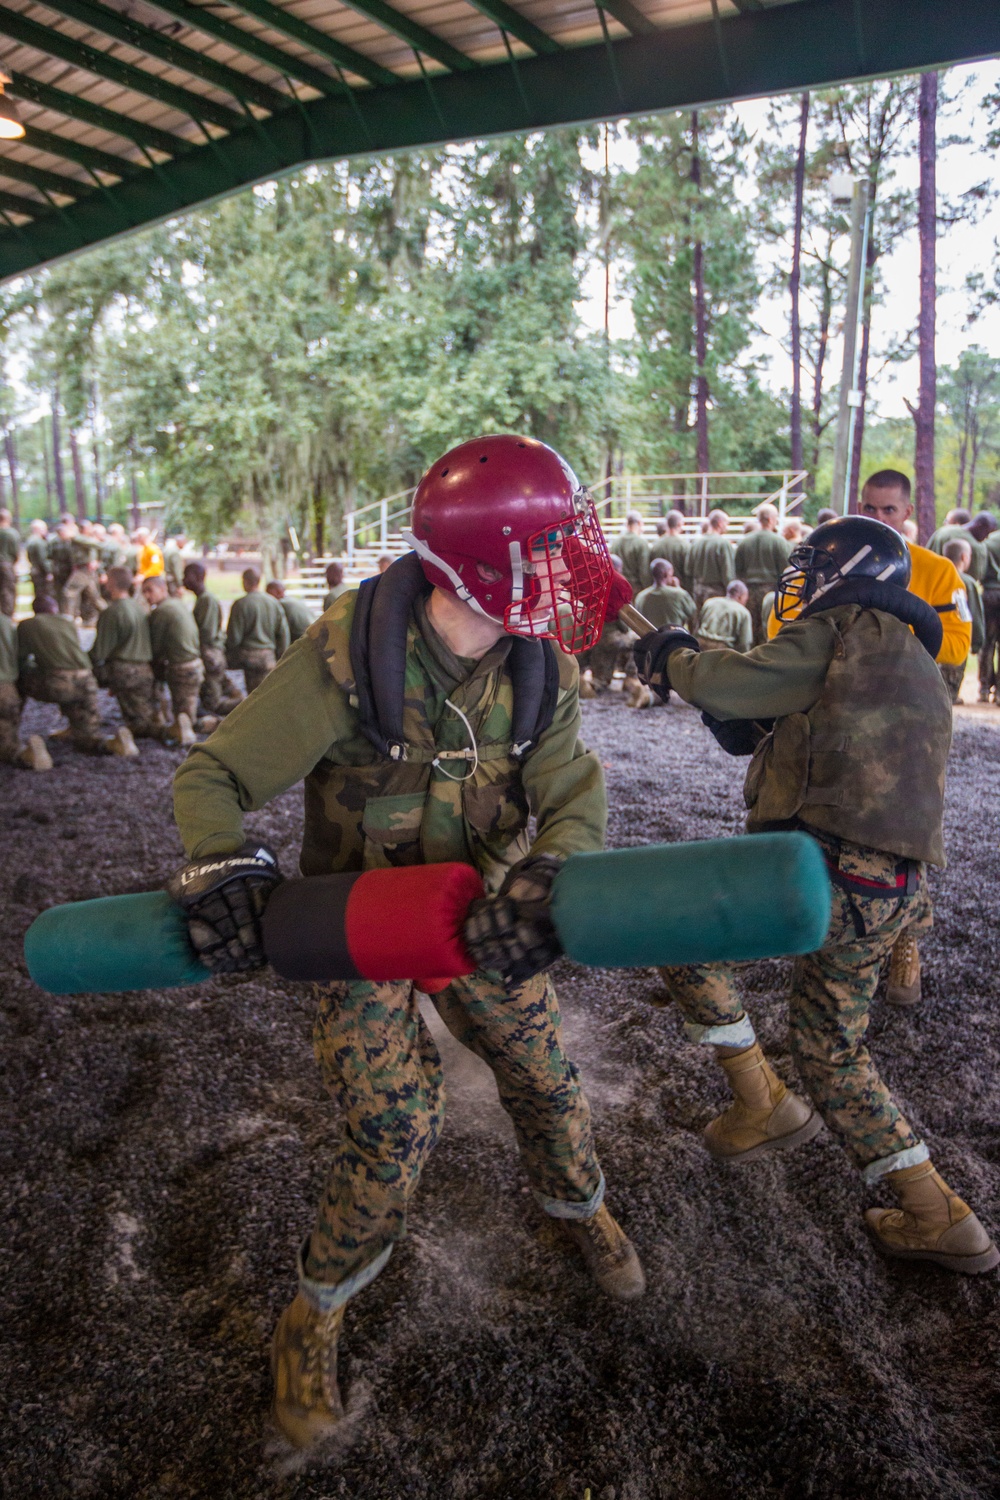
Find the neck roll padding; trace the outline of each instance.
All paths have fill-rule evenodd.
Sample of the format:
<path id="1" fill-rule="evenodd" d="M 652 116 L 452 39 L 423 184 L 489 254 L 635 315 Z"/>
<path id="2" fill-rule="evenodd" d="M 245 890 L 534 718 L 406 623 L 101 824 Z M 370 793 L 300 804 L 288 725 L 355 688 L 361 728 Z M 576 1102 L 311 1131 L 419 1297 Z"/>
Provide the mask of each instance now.
<path id="1" fill-rule="evenodd" d="M 935 661 L 943 643 L 943 626 L 940 616 L 926 601 L 898 585 L 868 577 L 849 577 L 803 609 L 800 618 L 804 619 L 816 613 L 854 603 L 862 608 L 878 610 L 891 615 L 912 628 L 916 637 Z"/>
<path id="2" fill-rule="evenodd" d="M 820 847 L 805 833 L 796 832 L 575 855 L 566 861 L 553 886 L 552 917 L 566 954 L 579 963 L 607 968 L 759 959 L 815 951 L 825 940 L 830 914 L 830 884 Z M 277 887 L 264 914 L 264 947 L 273 968 L 284 977 L 297 980 L 412 980 L 431 992 L 474 968 L 460 937 L 469 903 L 483 893 L 479 875 L 468 865 L 450 863 L 288 880 Z M 25 936 L 25 955 L 32 980 L 53 994 L 109 992 L 188 985 L 210 977 L 189 946 L 184 915 L 162 891 L 76 903 L 43 911 Z"/>

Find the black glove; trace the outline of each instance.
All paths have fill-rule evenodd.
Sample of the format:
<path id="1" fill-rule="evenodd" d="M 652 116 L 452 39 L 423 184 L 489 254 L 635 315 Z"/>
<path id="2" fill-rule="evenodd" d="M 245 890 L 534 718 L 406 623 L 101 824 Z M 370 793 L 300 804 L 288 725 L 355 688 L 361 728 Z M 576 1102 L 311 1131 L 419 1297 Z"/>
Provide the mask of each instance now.
<path id="1" fill-rule="evenodd" d="M 720 721 L 705 711 L 701 716 L 703 724 L 708 728 L 722 748 L 729 754 L 735 756 L 753 755 L 760 742 L 773 727 L 775 721 L 771 719 L 762 721 L 742 720 Z"/>
<path id="2" fill-rule="evenodd" d="M 267 962 L 262 943 L 261 918 L 273 889 L 282 879 L 275 854 L 266 846 L 250 840 L 235 854 L 204 857 L 190 862 L 172 876 L 164 889 L 187 914 L 190 941 L 202 963 L 216 975 L 261 968 Z"/>
<path id="3" fill-rule="evenodd" d="M 510 869 L 497 896 L 478 899 L 471 904 L 463 927 L 463 942 L 479 968 L 501 972 L 509 987 L 516 987 L 546 968 L 562 955 L 563 949 L 550 917 L 551 886 L 563 863 L 554 855 L 530 855 Z"/>
<path id="4" fill-rule="evenodd" d="M 670 656 L 675 650 L 684 649 L 701 650 L 697 639 L 687 631 L 678 627 L 666 627 L 650 633 L 640 638 L 633 647 L 637 675 L 665 701 L 669 699 L 670 684 L 666 674 L 666 666 Z"/>

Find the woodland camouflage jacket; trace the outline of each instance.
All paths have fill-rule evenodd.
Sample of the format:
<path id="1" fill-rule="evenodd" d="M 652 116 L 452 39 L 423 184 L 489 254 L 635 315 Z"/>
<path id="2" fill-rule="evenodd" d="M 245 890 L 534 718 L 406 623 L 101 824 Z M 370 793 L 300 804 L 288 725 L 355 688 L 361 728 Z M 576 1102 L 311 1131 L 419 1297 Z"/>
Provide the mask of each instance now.
<path id="1" fill-rule="evenodd" d="M 512 685 L 504 664 L 510 641 L 504 637 L 478 663 L 454 657 L 417 607 L 407 637 L 404 719 L 407 759 L 399 764 L 382 758 L 361 731 L 354 702 L 349 643 L 356 593 L 344 594 L 286 653 L 254 694 L 227 716 L 208 741 L 194 748 L 175 777 L 175 814 L 188 857 L 235 851 L 244 840 L 242 817 L 305 778 L 305 824 L 301 862 L 302 874 L 457 860 L 475 865 L 491 885 L 527 851 L 529 813 L 537 818 L 536 850 L 563 855 L 602 847 L 606 820 L 606 798 L 600 761 L 579 742 L 578 669 L 573 659 L 560 653 L 560 687 L 553 722 L 520 766 L 510 756 Z M 469 746 L 469 733 L 447 699 L 464 713 L 477 740 L 479 765 L 460 757 L 432 763 L 441 751 L 462 752 Z"/>

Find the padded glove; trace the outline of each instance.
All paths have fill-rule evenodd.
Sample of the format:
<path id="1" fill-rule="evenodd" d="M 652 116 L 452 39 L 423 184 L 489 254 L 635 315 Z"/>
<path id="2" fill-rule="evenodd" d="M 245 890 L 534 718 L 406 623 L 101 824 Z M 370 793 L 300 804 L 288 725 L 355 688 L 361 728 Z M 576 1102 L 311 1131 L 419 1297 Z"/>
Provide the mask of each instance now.
<path id="1" fill-rule="evenodd" d="M 757 721 L 749 720 L 720 721 L 705 711 L 701 715 L 703 724 L 708 728 L 722 748 L 729 754 L 735 756 L 753 755 L 760 742 L 773 727 L 774 720 Z"/>
<path id="2" fill-rule="evenodd" d="M 235 854 L 210 856 L 192 861 L 172 876 L 164 889 L 187 916 L 190 941 L 202 963 L 216 975 L 262 968 L 266 962 L 262 938 L 261 920 L 268 898 L 282 878 L 276 856 L 267 846 L 249 840 Z"/>
<path id="3" fill-rule="evenodd" d="M 650 633 L 640 638 L 632 648 L 636 664 L 637 675 L 665 701 L 669 700 L 670 685 L 666 673 L 666 666 L 670 656 L 675 650 L 682 649 L 701 650 L 697 639 L 687 631 L 678 627 L 666 627 Z"/>
<path id="4" fill-rule="evenodd" d="M 562 955 L 563 949 L 550 917 L 551 888 L 563 862 L 554 855 L 530 855 L 510 869 L 497 896 L 478 899 L 470 905 L 463 928 L 463 944 L 479 968 L 501 972 L 508 987 L 516 987 L 546 968 Z"/>

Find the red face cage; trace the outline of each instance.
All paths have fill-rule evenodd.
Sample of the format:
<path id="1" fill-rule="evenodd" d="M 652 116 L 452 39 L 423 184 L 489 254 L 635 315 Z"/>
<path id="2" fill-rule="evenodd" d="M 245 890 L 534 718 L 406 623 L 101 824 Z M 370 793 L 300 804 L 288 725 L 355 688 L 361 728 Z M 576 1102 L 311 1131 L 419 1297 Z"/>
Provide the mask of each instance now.
<path id="1" fill-rule="evenodd" d="M 607 546 L 591 503 L 580 513 L 531 536 L 521 546 L 511 545 L 513 576 L 512 600 L 505 610 L 504 623 L 507 632 L 523 636 L 555 639 L 566 653 L 576 654 L 593 647 L 601 633 L 613 570 Z"/>

